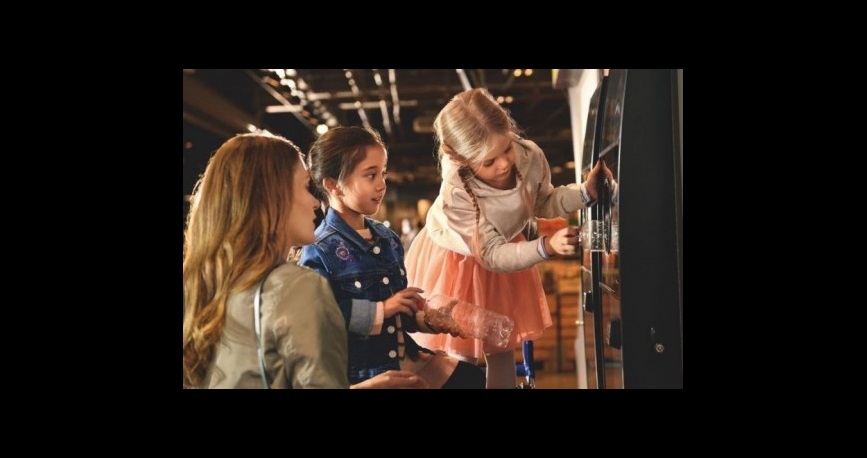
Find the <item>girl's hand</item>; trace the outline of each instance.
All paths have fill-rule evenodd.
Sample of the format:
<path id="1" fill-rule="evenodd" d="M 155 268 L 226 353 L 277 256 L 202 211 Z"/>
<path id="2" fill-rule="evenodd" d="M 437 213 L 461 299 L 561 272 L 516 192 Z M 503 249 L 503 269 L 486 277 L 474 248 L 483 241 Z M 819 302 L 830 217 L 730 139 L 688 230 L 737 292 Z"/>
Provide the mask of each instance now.
<path id="1" fill-rule="evenodd" d="M 577 250 L 577 246 L 579 242 L 579 228 L 574 226 L 568 226 L 559 230 L 545 240 L 546 246 L 545 248 L 547 253 L 551 253 L 553 250 L 556 254 L 563 255 L 574 255 Z"/>
<path id="2" fill-rule="evenodd" d="M 440 308 L 436 309 L 427 308 L 422 314 L 425 326 L 435 333 L 448 333 L 454 337 L 463 338 L 470 338 L 462 329 L 459 323 L 455 321 L 452 317 L 451 311 L 457 303 L 457 300 L 453 300 L 447 304 L 442 305 Z"/>
<path id="3" fill-rule="evenodd" d="M 598 189 L 599 183 L 608 180 L 608 186 L 613 186 L 614 182 L 613 174 L 604 161 L 599 160 L 591 171 L 587 179 L 584 183 L 588 192 L 594 201 L 598 198 Z"/>
<path id="4" fill-rule="evenodd" d="M 398 313 L 405 313 L 413 316 L 417 310 L 417 303 L 423 303 L 424 299 L 419 295 L 425 291 L 415 287 L 408 287 L 399 291 L 384 301 L 384 317 L 389 318 Z"/>
<path id="5" fill-rule="evenodd" d="M 401 370 L 390 370 L 369 379 L 349 387 L 353 389 L 425 389 L 429 388 L 429 384 L 423 379 L 414 373 L 409 371 Z"/>

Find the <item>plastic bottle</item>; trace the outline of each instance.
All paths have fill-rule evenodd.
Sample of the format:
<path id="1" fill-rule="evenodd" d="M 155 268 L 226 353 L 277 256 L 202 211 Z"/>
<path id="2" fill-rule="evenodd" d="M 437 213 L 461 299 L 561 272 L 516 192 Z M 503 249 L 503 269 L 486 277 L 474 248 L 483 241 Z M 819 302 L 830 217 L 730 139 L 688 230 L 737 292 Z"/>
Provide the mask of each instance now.
<path id="1" fill-rule="evenodd" d="M 497 348 L 507 349 L 511 343 L 510 337 L 515 325 L 513 320 L 509 317 L 473 304 L 451 297 L 439 294 L 435 294 L 427 298 L 424 310 L 427 321 L 437 329 L 446 332 L 456 326 L 467 336 L 482 340 L 487 344 Z"/>

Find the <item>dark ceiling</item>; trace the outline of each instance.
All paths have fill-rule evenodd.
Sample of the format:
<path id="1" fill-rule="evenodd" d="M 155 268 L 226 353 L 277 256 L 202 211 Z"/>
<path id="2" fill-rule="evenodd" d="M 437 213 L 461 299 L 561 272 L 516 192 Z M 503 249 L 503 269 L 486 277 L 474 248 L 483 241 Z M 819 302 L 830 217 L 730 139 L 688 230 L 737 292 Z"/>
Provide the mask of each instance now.
<path id="1" fill-rule="evenodd" d="M 451 97 L 463 90 L 465 83 L 473 87 L 486 87 L 496 97 L 503 97 L 503 106 L 508 109 L 526 136 L 539 144 L 547 154 L 551 167 L 562 166 L 573 159 L 570 113 L 566 89 L 554 89 L 551 69 L 533 69 L 528 77 L 524 68 L 518 77 L 516 69 L 230 69 L 184 69 L 184 94 L 185 194 L 191 192 L 191 181 L 202 171 L 210 153 L 224 141 L 237 133 L 246 132 L 251 125 L 289 138 L 305 151 L 316 137 L 315 127 L 319 124 L 363 126 L 366 122 L 381 133 L 389 150 L 389 186 L 396 188 L 409 197 L 435 197 L 439 184 L 431 125 L 435 116 Z M 553 179 L 555 185 L 574 182 L 574 171 L 568 169 L 555 173 Z"/>

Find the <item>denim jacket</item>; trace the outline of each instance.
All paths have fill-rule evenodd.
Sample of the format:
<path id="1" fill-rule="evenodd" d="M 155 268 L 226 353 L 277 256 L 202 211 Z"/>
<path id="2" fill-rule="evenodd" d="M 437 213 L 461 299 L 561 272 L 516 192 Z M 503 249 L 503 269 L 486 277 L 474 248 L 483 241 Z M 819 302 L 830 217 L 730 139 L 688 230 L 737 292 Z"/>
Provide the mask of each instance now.
<path id="1" fill-rule="evenodd" d="M 376 220 L 365 218 L 365 226 L 369 228 L 374 239 L 373 243 L 367 242 L 335 212 L 329 208 L 322 223 L 315 229 L 316 239 L 314 243 L 303 248 L 299 263 L 320 273 L 328 279 L 345 321 L 348 333 L 349 375 L 350 383 L 354 384 L 391 369 L 400 369 L 398 335 L 403 334 L 407 356 L 415 360 L 420 348 L 406 333 L 419 331 L 414 316 L 401 313 L 384 319 L 380 334 L 370 336 L 370 329 L 375 317 L 376 303 L 384 300 L 408 286 L 404 261 L 404 250 L 398 235 Z M 402 328 L 398 329 L 396 318 L 399 314 Z"/>

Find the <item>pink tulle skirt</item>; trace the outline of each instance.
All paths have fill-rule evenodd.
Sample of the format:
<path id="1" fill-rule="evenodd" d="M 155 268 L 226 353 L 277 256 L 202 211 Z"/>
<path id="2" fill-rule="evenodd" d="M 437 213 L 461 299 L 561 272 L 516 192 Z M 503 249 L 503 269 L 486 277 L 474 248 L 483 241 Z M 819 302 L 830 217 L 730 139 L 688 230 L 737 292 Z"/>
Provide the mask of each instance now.
<path id="1" fill-rule="evenodd" d="M 538 269 L 534 266 L 518 272 L 503 273 L 486 270 L 472 257 L 464 256 L 436 245 L 427 235 L 424 227 L 414 239 L 406 255 L 405 261 L 409 286 L 419 287 L 425 291 L 423 296 L 428 297 L 438 293 L 454 297 L 509 316 L 515 321 L 515 328 L 512 334 L 513 345 L 518 346 L 523 340 L 534 340 L 542 335 L 543 330 L 553 325 Z M 481 340 L 456 338 L 448 334 L 413 333 L 412 338 L 422 346 L 434 350 L 442 350 L 452 355 L 473 363 L 479 363 L 489 349 L 484 348 Z M 520 233 L 512 242 L 525 241 L 525 237 Z"/>

